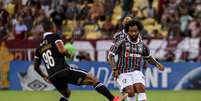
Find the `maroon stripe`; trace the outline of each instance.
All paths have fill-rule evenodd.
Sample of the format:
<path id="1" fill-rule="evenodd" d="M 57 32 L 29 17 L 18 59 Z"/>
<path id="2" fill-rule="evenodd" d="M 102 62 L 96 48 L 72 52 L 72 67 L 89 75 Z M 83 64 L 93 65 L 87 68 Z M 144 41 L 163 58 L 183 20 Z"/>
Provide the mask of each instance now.
<path id="1" fill-rule="evenodd" d="M 136 60 L 134 56 L 133 59 L 132 63 L 133 62 L 132 68 L 136 68 L 133 66 L 135 66 L 135 62 Z M 133 52 L 134 55 L 135 53 L 135 47 L 136 49 L 135 44 L 133 44 L 133 49 L 134 47 Z"/>
<path id="2" fill-rule="evenodd" d="M 129 55 L 130 49 L 127 50 L 126 48 L 126 58 L 125 56 L 126 60 L 125 63 L 126 61 L 126 68 L 125 66 L 124 71 L 127 71 L 128 70 L 129 62 Z"/>
<path id="3" fill-rule="evenodd" d="M 141 58 L 142 57 L 140 57 L 137 62 L 137 66 L 139 67 L 136 68 L 140 68 Z M 137 49 L 138 49 L 137 53 L 140 54 L 139 51 L 139 50 L 141 47 L 140 46 L 142 45 L 139 45 Z"/>
<path id="4" fill-rule="evenodd" d="M 118 63 L 119 61 L 118 66 L 118 71 L 120 71 L 122 67 L 122 52 L 124 51 L 120 50 L 119 59 Z"/>

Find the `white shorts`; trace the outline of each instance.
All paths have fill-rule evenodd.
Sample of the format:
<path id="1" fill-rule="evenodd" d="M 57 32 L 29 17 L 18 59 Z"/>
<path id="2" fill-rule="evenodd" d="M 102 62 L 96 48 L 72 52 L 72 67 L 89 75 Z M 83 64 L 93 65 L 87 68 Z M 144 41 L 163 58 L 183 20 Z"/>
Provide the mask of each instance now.
<path id="1" fill-rule="evenodd" d="M 117 79 L 117 83 L 121 92 L 122 92 L 125 87 L 138 83 L 142 83 L 145 87 L 145 78 L 142 72 L 140 71 L 134 71 L 132 72 L 124 73 L 120 74 L 118 78 Z"/>

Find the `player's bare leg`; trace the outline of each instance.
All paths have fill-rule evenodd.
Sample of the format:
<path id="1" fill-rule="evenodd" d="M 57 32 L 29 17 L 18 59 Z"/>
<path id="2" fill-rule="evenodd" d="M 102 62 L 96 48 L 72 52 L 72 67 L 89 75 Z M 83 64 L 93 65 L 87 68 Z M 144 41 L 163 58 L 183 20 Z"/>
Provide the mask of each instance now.
<path id="1" fill-rule="evenodd" d="M 108 100 L 113 101 L 121 101 L 127 97 L 125 96 L 119 97 L 113 96 L 113 95 L 101 82 L 100 83 L 98 79 L 94 77 L 90 74 L 88 74 L 85 79 L 82 83 L 84 85 L 93 85 L 93 86 L 96 90 L 97 92 L 105 96 Z"/>
<path id="2" fill-rule="evenodd" d="M 136 101 L 135 92 L 135 87 L 134 89 L 133 85 L 129 85 L 131 86 L 128 86 L 124 88 L 125 94 L 124 93 L 125 97 L 127 93 L 128 98 L 127 96 L 127 101 Z"/>
<path id="3" fill-rule="evenodd" d="M 147 101 L 146 93 L 145 92 L 145 88 L 143 84 L 141 83 L 137 83 L 135 84 L 134 85 L 134 86 L 138 94 L 138 101 Z"/>

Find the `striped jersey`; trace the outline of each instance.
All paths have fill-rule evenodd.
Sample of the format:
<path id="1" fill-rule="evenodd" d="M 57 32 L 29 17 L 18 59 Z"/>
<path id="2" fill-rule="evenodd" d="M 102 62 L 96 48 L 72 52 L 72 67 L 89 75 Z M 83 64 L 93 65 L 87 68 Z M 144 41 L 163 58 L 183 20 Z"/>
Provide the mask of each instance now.
<path id="1" fill-rule="evenodd" d="M 139 70 L 143 67 L 144 63 L 144 58 L 148 57 L 149 55 L 149 50 L 147 46 L 143 43 L 141 38 L 138 38 L 136 43 L 135 43 L 130 40 L 128 35 L 125 36 L 120 38 L 116 37 L 116 38 L 113 42 L 112 46 L 110 48 L 109 54 L 116 55 L 118 56 L 118 61 L 117 59 L 116 65 L 118 69 L 120 72 L 121 73 L 131 72 L 135 70 Z"/>

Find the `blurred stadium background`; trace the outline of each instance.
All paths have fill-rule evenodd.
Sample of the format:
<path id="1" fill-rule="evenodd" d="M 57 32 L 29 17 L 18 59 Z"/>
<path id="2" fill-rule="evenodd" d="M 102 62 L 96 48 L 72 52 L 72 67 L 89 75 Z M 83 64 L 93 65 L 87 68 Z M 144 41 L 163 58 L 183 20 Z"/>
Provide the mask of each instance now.
<path id="1" fill-rule="evenodd" d="M 152 66 L 145 71 L 144 71 L 146 78 L 146 84 L 149 101 L 201 101 L 201 39 L 201 0 L 0 0 L 0 84 L 0 101 L 45 101 L 57 101 L 60 95 L 55 91 L 53 87 L 42 80 L 33 70 L 32 62 L 34 55 L 34 50 L 38 45 L 42 37 L 43 29 L 40 23 L 45 19 L 51 19 L 55 24 L 57 28 L 57 33 L 61 36 L 65 43 L 65 47 L 69 49 L 75 56 L 73 59 L 67 59 L 71 65 L 79 68 L 83 68 L 90 71 L 108 87 L 114 94 L 119 95 L 116 85 L 112 77 L 110 67 L 106 62 L 106 55 L 112 41 L 112 37 L 114 33 L 121 30 L 122 26 L 122 19 L 126 16 L 131 15 L 141 20 L 144 26 L 144 29 L 141 33 L 144 43 L 146 43 L 151 50 L 151 54 L 157 59 L 164 64 L 166 68 L 163 73 L 157 71 L 157 69 Z M 70 86 L 73 91 L 71 101 L 102 101 L 106 99 L 96 93 L 89 87 L 83 86 L 85 87 Z"/>

